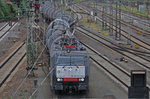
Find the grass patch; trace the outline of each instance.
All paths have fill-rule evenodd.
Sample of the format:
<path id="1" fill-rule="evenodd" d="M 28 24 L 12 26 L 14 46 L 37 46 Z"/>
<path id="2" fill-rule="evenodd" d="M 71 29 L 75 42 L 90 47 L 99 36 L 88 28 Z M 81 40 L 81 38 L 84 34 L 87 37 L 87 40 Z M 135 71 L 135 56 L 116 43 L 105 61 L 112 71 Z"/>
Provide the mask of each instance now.
<path id="1" fill-rule="evenodd" d="M 82 0 L 74 0 L 75 3 L 78 3 L 84 1 Z"/>
<path id="2" fill-rule="evenodd" d="M 103 32 L 101 33 L 105 36 L 110 36 L 110 34 L 108 33 Z"/>
<path id="3" fill-rule="evenodd" d="M 70 8 L 66 8 L 65 10 L 71 12 L 72 10 Z"/>
<path id="4" fill-rule="evenodd" d="M 110 36 L 110 34 L 102 31 L 101 27 L 98 25 L 100 24 L 98 24 L 94 22 L 93 22 L 91 18 L 84 18 L 81 24 L 87 27 L 97 31 L 101 33 L 105 36 Z"/>
<path id="5" fill-rule="evenodd" d="M 148 11 L 142 12 L 138 11 L 138 9 L 137 8 L 133 8 L 128 6 L 121 6 L 121 10 L 131 12 L 129 13 L 133 13 L 141 16 L 149 17 L 150 19 L 150 16 L 148 16 Z M 113 4 L 113 8 L 116 8 L 116 6 L 117 5 Z"/>

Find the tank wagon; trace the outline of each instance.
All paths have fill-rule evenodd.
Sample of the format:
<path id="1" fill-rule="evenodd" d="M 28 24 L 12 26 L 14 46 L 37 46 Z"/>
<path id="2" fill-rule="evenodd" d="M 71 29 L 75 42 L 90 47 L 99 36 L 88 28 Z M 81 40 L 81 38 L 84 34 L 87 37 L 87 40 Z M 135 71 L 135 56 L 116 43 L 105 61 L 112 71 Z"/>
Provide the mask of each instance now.
<path id="1" fill-rule="evenodd" d="M 51 21 L 46 32 L 46 43 L 50 57 L 50 66 L 53 70 L 50 77 L 51 84 L 51 88 L 56 91 L 63 91 L 67 92 L 78 91 L 84 91 L 88 90 L 89 84 L 89 57 L 87 52 L 83 45 L 82 45 L 74 35 L 74 29 L 69 26 L 74 22 L 74 20 L 71 15 L 64 11 L 62 14 L 61 10 L 53 8 L 52 6 L 47 6 L 47 4 L 44 4 L 42 8 L 42 12 L 45 18 L 46 17 L 50 19 L 48 20 L 54 20 L 52 21 Z"/>
<path id="2" fill-rule="evenodd" d="M 46 23 L 47 21 L 48 23 L 54 20 L 55 19 L 60 19 L 60 18 L 67 21 L 67 22 L 71 24 L 71 22 L 74 22 L 75 21 L 71 15 L 69 13 L 62 10 L 53 6 L 54 5 L 51 5 L 50 1 L 47 1 L 42 5 L 41 10 L 43 17 L 44 18 L 46 19 Z"/>

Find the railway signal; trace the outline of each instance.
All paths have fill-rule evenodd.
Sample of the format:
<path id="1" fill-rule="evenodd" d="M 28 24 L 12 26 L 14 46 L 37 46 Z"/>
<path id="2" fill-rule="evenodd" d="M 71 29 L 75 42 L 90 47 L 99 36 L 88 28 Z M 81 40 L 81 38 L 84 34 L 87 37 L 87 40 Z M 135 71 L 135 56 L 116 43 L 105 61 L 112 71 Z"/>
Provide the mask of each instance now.
<path id="1" fill-rule="evenodd" d="M 17 0 L 17 5 L 19 8 L 20 4 L 20 0 Z"/>
<path id="2" fill-rule="evenodd" d="M 131 73 L 131 85 L 128 90 L 128 98 L 131 99 L 149 99 L 149 89 L 150 88 L 146 87 L 146 71 L 144 70 L 132 70 Z"/>
<path id="3" fill-rule="evenodd" d="M 34 10 L 36 14 L 39 12 L 40 5 L 39 0 L 35 0 L 34 5 L 35 10 Z"/>
<path id="4" fill-rule="evenodd" d="M 34 4 L 34 8 L 35 18 L 34 20 L 36 24 L 37 23 L 39 22 L 39 15 L 38 17 L 39 9 L 40 5 L 39 0 L 35 0 Z"/>

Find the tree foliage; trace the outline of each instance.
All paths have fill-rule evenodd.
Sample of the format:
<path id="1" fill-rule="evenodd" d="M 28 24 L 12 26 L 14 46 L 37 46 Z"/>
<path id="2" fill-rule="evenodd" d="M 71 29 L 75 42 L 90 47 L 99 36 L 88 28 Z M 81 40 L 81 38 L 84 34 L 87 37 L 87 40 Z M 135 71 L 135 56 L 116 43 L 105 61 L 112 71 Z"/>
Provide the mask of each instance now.
<path id="1" fill-rule="evenodd" d="M 12 18 L 17 15 L 18 7 L 16 2 L 18 1 L 16 0 L 10 0 L 13 1 L 8 3 L 7 1 L 7 3 L 3 1 L 0 1 L 0 19 L 8 19 Z M 21 0 L 19 1 L 24 1 L 25 0 Z M 21 3 L 22 2 L 20 2 L 20 3 Z"/>
<path id="2" fill-rule="evenodd" d="M 26 11 L 26 0 L 11 0 L 12 1 L 8 3 L 7 1 L 7 3 L 5 2 L 0 0 L 0 19 L 9 19 L 15 17 L 13 16 L 17 16 L 17 13 L 18 11 L 22 13 L 25 11 Z M 17 5 L 18 3 L 19 3 L 19 4 L 21 7 L 19 9 Z M 17 1 L 21 1 L 19 2 Z"/>
<path id="3" fill-rule="evenodd" d="M 2 10 L 0 8 L 0 19 L 4 17 L 5 16 Z"/>
<path id="4" fill-rule="evenodd" d="M 7 18 L 11 16 L 11 10 L 9 5 L 3 2 L 1 2 L 0 7 L 1 5 L 1 10 L 3 13 L 5 18 Z"/>

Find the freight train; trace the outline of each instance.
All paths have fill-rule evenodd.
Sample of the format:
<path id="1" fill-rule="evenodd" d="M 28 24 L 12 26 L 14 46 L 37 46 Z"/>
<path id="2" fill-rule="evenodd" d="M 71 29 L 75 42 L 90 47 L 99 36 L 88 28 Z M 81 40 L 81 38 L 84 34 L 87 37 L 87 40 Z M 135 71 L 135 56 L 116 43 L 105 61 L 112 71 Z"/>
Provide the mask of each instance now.
<path id="1" fill-rule="evenodd" d="M 53 7 L 51 3 L 48 1 L 46 1 L 42 6 L 41 11 L 43 16 L 46 20 L 50 22 L 46 32 L 46 38 L 45 36 L 47 48 L 50 55 L 50 66 L 53 70 L 53 71 L 50 76 L 51 82 L 51 88 L 55 91 L 71 92 L 74 91 L 87 91 L 89 88 L 89 56 L 85 48 L 74 35 L 74 28 L 71 27 L 71 26 L 75 21 L 75 20 L 69 13 L 57 8 Z"/>

